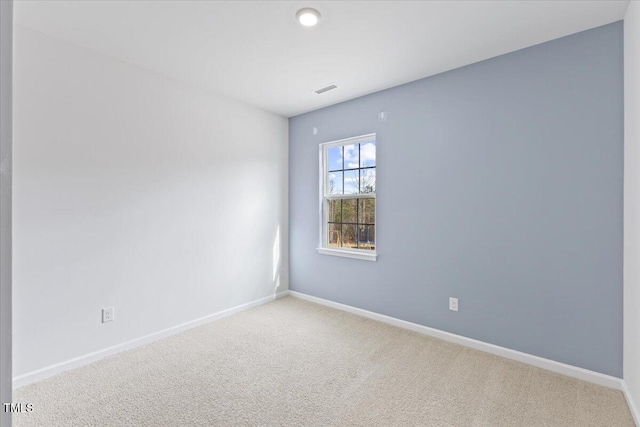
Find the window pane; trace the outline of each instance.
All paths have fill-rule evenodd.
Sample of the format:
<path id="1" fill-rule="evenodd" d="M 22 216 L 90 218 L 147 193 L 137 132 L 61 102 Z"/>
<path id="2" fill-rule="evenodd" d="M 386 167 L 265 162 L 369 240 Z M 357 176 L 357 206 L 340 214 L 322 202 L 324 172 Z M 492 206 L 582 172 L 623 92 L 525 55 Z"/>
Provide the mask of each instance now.
<path id="1" fill-rule="evenodd" d="M 360 167 L 369 167 L 376 166 L 376 147 L 375 142 L 360 144 Z"/>
<path id="2" fill-rule="evenodd" d="M 375 224 L 375 199 L 359 199 L 358 214 L 358 224 Z"/>
<path id="3" fill-rule="evenodd" d="M 358 226 L 358 248 L 361 249 L 371 250 L 375 250 L 375 226 Z"/>
<path id="4" fill-rule="evenodd" d="M 327 151 L 328 171 L 338 170 L 343 170 L 342 147 L 339 147 L 329 148 Z"/>
<path id="5" fill-rule="evenodd" d="M 357 236 L 357 232 L 356 225 L 344 224 L 342 226 L 342 246 L 348 248 L 353 248 L 353 249 L 357 248 L 356 238 Z"/>
<path id="6" fill-rule="evenodd" d="M 344 171 L 344 194 L 357 194 L 359 187 L 359 175 L 358 170 L 354 170 L 350 171 Z"/>
<path id="7" fill-rule="evenodd" d="M 359 163 L 358 148 L 359 144 L 352 144 L 350 145 L 346 145 L 342 148 L 344 148 L 344 169 L 349 169 L 358 168 Z"/>
<path id="8" fill-rule="evenodd" d="M 364 169 L 360 170 L 360 193 L 370 193 L 376 191 L 376 168 L 372 169 Z"/>
<path id="9" fill-rule="evenodd" d="M 343 194 L 343 172 L 329 172 L 327 175 L 327 190 L 328 194 Z"/>
<path id="10" fill-rule="evenodd" d="M 326 222 L 323 227 L 328 247 L 339 247 L 369 251 L 375 251 L 376 198 L 374 194 L 376 190 L 376 139 L 368 140 L 364 142 L 326 148 L 323 167 L 326 178 L 324 185 L 326 197 L 324 203 Z M 336 200 L 328 200 L 332 196 L 343 196 Z"/>
<path id="11" fill-rule="evenodd" d="M 339 247 L 342 246 L 342 233 L 341 224 L 328 224 L 328 229 L 327 244 L 330 246 L 335 246 Z"/>
<path id="12" fill-rule="evenodd" d="M 342 213 L 341 200 L 328 200 L 328 222 L 342 222 Z"/>
<path id="13" fill-rule="evenodd" d="M 342 212 L 342 222 L 347 223 L 357 223 L 357 199 L 343 199 Z"/>

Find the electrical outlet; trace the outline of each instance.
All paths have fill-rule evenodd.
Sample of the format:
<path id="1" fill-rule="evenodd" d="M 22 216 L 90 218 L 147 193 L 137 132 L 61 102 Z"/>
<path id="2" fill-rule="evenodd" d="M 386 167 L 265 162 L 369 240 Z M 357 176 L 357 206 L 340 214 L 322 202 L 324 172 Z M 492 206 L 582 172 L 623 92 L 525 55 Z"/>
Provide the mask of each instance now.
<path id="1" fill-rule="evenodd" d="M 458 312 L 458 300 L 459 299 L 450 297 L 449 300 L 449 310 Z"/>
<path id="2" fill-rule="evenodd" d="M 105 323 L 110 322 L 114 320 L 114 309 L 113 307 L 109 307 L 107 308 L 103 308 L 102 311 L 102 323 Z"/>

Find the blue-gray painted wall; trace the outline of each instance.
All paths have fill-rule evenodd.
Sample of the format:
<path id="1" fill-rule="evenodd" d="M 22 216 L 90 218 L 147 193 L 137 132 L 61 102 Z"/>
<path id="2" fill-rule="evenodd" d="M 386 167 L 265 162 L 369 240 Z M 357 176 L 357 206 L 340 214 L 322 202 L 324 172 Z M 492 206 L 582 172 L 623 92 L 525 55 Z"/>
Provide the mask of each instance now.
<path id="1" fill-rule="evenodd" d="M 622 374 L 623 124 L 623 22 L 617 22 L 302 115 L 290 118 L 290 288 L 294 290 L 621 378 Z M 377 132 L 377 228 L 378 262 L 370 262 L 318 254 L 318 147 L 319 143 Z M 448 297 L 460 298 L 460 312 L 448 311 Z M 386 122 L 377 121 L 381 110 L 389 113 Z"/>

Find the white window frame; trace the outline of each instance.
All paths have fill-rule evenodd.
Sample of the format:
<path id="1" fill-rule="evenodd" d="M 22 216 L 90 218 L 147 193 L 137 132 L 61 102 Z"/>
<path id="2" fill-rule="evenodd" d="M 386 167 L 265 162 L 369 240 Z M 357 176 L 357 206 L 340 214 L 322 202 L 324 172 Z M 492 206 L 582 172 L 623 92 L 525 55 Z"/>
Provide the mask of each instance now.
<path id="1" fill-rule="evenodd" d="M 329 195 L 327 192 L 327 153 L 329 148 L 340 146 L 363 143 L 372 141 L 372 139 L 376 141 L 376 153 L 377 151 L 377 140 L 375 133 L 363 135 L 319 144 L 319 217 L 320 221 L 319 226 L 319 246 L 317 250 L 320 254 L 344 257 L 372 261 L 377 261 L 377 201 L 376 192 L 370 193 L 355 194 Z M 375 198 L 376 220 L 374 226 L 376 242 L 375 250 L 341 248 L 329 247 L 327 241 L 327 226 L 328 222 L 327 213 L 328 200 L 333 199 L 356 199 Z M 376 180 L 378 163 L 376 155 Z"/>

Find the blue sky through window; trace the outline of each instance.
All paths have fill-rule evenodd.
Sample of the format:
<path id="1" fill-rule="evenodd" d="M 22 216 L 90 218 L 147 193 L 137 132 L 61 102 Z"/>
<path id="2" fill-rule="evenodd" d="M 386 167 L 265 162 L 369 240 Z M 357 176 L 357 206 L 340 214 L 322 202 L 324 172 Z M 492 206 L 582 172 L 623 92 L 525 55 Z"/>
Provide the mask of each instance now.
<path id="1" fill-rule="evenodd" d="M 376 146 L 375 141 L 370 142 L 334 147 L 328 149 L 328 170 L 333 171 L 366 167 L 376 167 Z"/>
<path id="2" fill-rule="evenodd" d="M 342 147 L 328 148 L 328 166 L 330 171 L 337 170 L 343 170 L 342 155 Z"/>
<path id="3" fill-rule="evenodd" d="M 375 141 L 371 142 L 360 144 L 360 167 L 372 167 L 376 166 L 376 148 Z"/>
<path id="4" fill-rule="evenodd" d="M 374 141 L 357 144 L 352 144 L 328 148 L 327 153 L 328 170 L 327 179 L 328 194 L 353 194 L 375 192 L 376 145 Z M 361 168 L 373 168 L 371 169 L 359 169 Z"/>

